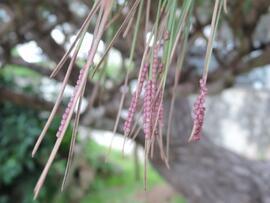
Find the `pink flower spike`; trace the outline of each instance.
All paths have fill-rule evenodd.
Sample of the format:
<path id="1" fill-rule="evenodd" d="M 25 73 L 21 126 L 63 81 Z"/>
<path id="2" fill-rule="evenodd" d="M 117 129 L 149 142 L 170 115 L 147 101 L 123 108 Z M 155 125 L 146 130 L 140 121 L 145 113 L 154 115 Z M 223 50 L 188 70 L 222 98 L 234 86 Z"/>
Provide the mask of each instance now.
<path id="1" fill-rule="evenodd" d="M 205 100 L 207 93 L 207 89 L 206 84 L 204 79 L 200 79 L 200 93 L 197 98 L 194 104 L 193 109 L 193 127 L 191 135 L 188 141 L 190 142 L 192 141 L 196 141 L 200 140 L 201 136 L 202 129 L 204 120 L 205 110 Z"/>
<path id="2" fill-rule="evenodd" d="M 81 84 L 82 80 L 82 74 L 84 73 L 84 69 L 81 69 L 80 72 L 75 89 L 74 88 L 74 92 L 66 108 L 61 120 L 60 125 L 56 134 L 57 139 L 63 130 L 65 123 L 66 125 L 68 114 L 70 113 L 71 109 L 72 106 L 75 101 L 74 98 L 75 100 L 75 95 L 80 84 Z"/>
<path id="3" fill-rule="evenodd" d="M 139 77 L 137 92 L 138 98 L 139 96 L 141 93 L 144 81 L 145 81 L 147 73 L 148 73 L 149 64 L 148 63 L 144 64 L 144 65 L 142 69 L 142 73 L 140 79 Z M 137 101 L 139 99 L 137 98 L 136 98 Z"/>
<path id="4" fill-rule="evenodd" d="M 129 134 L 131 130 L 132 124 L 136 110 L 139 97 L 141 93 L 142 89 L 146 76 L 148 72 L 148 69 L 149 65 L 145 63 L 142 69 L 141 77 L 139 79 L 137 89 L 135 93 L 133 94 L 130 105 L 128 112 L 128 115 L 126 120 L 124 124 L 123 131 L 124 129 L 124 134 L 127 135 Z"/>
<path id="5" fill-rule="evenodd" d="M 145 139 L 149 139 L 150 138 L 152 133 L 151 116 L 152 112 L 151 107 L 151 102 L 152 96 L 151 97 L 152 89 L 152 81 L 150 80 L 146 82 L 145 89 L 144 102 L 143 111 L 144 121 L 143 125 L 144 129 Z"/>
<path id="6" fill-rule="evenodd" d="M 124 134 L 127 135 L 130 133 L 132 123 L 133 119 L 136 109 L 137 103 L 136 99 L 136 95 L 135 93 L 132 97 L 131 103 L 128 111 L 128 115 L 126 120 L 124 124 L 123 131 L 124 129 Z"/>

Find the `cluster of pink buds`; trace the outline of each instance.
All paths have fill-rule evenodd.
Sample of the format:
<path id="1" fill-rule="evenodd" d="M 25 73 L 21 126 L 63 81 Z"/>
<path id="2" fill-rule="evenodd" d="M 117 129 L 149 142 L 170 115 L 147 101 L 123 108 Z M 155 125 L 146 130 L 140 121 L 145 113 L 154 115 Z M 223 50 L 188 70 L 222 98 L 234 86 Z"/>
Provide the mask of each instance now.
<path id="1" fill-rule="evenodd" d="M 143 108 L 144 112 L 143 111 L 144 119 L 144 123 L 143 123 L 145 138 L 147 139 L 151 137 L 152 133 L 152 101 L 153 97 L 152 93 L 152 80 L 148 80 L 145 86 L 144 104 Z"/>
<path id="2" fill-rule="evenodd" d="M 74 101 L 75 94 L 78 89 L 78 88 L 82 81 L 82 79 L 85 69 L 81 69 L 80 72 L 78 79 L 76 83 L 75 90 L 70 100 L 66 109 L 65 110 L 64 114 L 62 116 L 61 122 L 57 132 L 56 135 L 56 137 L 60 137 L 59 136 L 62 132 L 65 125 L 67 121 L 68 114 L 69 114 L 71 110 L 71 106 L 73 105 Z"/>
<path id="3" fill-rule="evenodd" d="M 158 126 L 162 126 L 163 120 L 163 113 L 162 96 L 162 92 L 160 87 L 158 87 L 158 76 L 162 71 L 163 67 L 162 63 L 160 63 L 159 59 L 158 54 L 160 47 L 159 43 L 154 47 L 153 54 L 152 75 L 152 80 L 149 80 L 146 86 L 144 104 L 144 129 L 145 137 L 147 138 L 151 138 L 151 135 L 155 135 L 155 137 L 158 133 Z"/>
<path id="4" fill-rule="evenodd" d="M 125 135 L 128 135 L 130 132 L 133 119 L 136 109 L 137 104 L 136 100 L 136 96 L 135 93 L 132 97 L 130 105 L 128 112 L 128 115 L 126 120 L 124 124 L 123 130 L 124 130 Z"/>
<path id="5" fill-rule="evenodd" d="M 153 57 L 152 72 L 153 87 L 154 89 L 152 90 L 156 91 L 157 78 L 157 74 L 159 70 L 158 71 L 159 67 L 159 60 L 158 55 L 159 49 L 159 45 L 157 44 L 154 48 L 153 53 Z"/>
<path id="6" fill-rule="evenodd" d="M 143 108 L 143 127 L 146 139 L 150 139 L 152 135 L 156 135 L 158 132 L 158 126 L 163 126 L 163 117 L 162 92 L 159 81 L 158 82 L 159 77 L 163 70 L 163 66 L 159 59 L 160 44 L 156 44 L 153 49 L 153 58 L 151 72 L 151 79 L 147 79 L 147 75 L 149 74 L 149 64 L 145 64 L 142 68 L 139 75 L 138 84 L 136 92 L 133 94 L 129 109 L 127 118 L 124 124 L 123 130 L 125 135 L 129 135 L 131 131 L 132 124 L 136 110 L 138 101 L 142 91 L 143 85 L 145 89 L 144 93 Z"/>
<path id="7" fill-rule="evenodd" d="M 153 93 L 152 94 L 156 97 L 158 96 L 157 93 L 157 89 L 158 81 L 157 83 L 158 76 L 162 71 L 163 70 L 163 66 L 160 62 L 158 54 L 159 54 L 160 46 L 158 43 L 154 48 L 153 53 L 153 61 L 152 72 L 152 76 L 153 84 L 152 82 L 153 90 L 152 88 Z M 159 103 L 156 101 L 159 99 L 155 98 L 155 103 Z M 161 94 L 158 95 L 160 96 Z"/>
<path id="8" fill-rule="evenodd" d="M 158 74 L 161 74 L 163 70 L 163 65 L 164 64 L 160 63 L 158 56 L 160 50 L 160 46 L 161 45 L 157 44 L 154 49 L 153 60 L 153 67 L 152 71 L 153 81 L 154 84 L 153 85 L 154 89 L 151 91 L 153 91 L 152 95 L 154 95 L 153 102 L 153 106 L 154 104 L 153 110 L 154 118 L 157 118 L 158 116 L 159 125 L 163 126 L 163 106 L 162 102 L 163 102 L 162 98 L 162 94 L 161 90 L 158 90 L 157 87 L 157 80 Z M 155 123 L 153 124 L 154 126 L 156 122 L 155 119 L 151 122 Z M 156 125 L 155 127 L 157 127 Z"/>
<path id="9" fill-rule="evenodd" d="M 147 75 L 149 67 L 149 64 L 146 63 L 146 65 L 145 63 L 142 69 L 141 75 L 139 79 L 138 84 L 137 92 L 135 92 L 136 96 L 136 100 L 138 101 L 138 99 L 142 91 L 143 85 Z"/>
<path id="10" fill-rule="evenodd" d="M 203 124 L 205 112 L 205 99 L 207 94 L 207 90 L 205 81 L 204 79 L 200 79 L 200 93 L 196 100 L 194 104 L 193 111 L 193 122 L 194 120 L 193 129 L 191 135 L 189 139 L 189 143 L 191 141 L 196 141 L 200 140 Z"/>
<path id="11" fill-rule="evenodd" d="M 144 65 L 141 72 L 141 76 L 139 78 L 138 84 L 137 91 L 133 94 L 130 106 L 128 111 L 128 115 L 126 120 L 124 124 L 123 131 L 124 129 L 124 134 L 127 135 L 129 134 L 131 130 L 132 124 L 136 110 L 139 97 L 142 91 L 143 86 L 146 76 L 148 72 L 148 68 L 149 66 L 148 64 L 144 64 Z"/>

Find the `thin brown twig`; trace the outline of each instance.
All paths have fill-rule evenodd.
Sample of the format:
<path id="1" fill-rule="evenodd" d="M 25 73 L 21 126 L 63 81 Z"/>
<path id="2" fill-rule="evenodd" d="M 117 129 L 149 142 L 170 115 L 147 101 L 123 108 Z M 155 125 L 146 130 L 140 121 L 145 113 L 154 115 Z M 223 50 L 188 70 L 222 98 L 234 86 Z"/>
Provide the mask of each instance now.
<path id="1" fill-rule="evenodd" d="M 74 47 L 78 41 L 86 31 L 90 23 L 92 18 L 97 11 L 100 6 L 100 2 L 99 2 L 95 4 L 92 9 L 83 23 L 83 24 L 77 34 L 75 39 L 68 50 L 66 52 L 51 74 L 50 76 L 51 78 L 55 76 L 60 70 L 61 69 L 68 58 L 69 55 L 72 51 Z"/>
<path id="2" fill-rule="evenodd" d="M 72 140 L 71 140 L 69 152 L 67 164 L 65 171 L 63 180 L 61 188 L 61 191 L 63 191 L 66 184 L 66 183 L 69 173 L 72 163 L 74 154 L 74 150 L 76 142 L 76 139 L 78 134 L 78 130 L 80 117 L 80 113 L 83 96 L 83 93 L 86 86 L 86 82 L 85 81 L 84 87 L 78 102 L 77 112 L 76 113 L 74 125 L 72 133 Z"/>

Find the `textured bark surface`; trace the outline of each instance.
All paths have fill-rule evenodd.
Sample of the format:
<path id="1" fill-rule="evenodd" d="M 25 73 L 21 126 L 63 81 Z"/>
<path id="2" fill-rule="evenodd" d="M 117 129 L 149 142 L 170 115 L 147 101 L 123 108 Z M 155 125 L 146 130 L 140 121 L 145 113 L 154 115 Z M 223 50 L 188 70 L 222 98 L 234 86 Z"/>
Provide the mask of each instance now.
<path id="1" fill-rule="evenodd" d="M 187 99 L 179 99 L 176 103 L 172 132 L 172 136 L 170 148 L 170 169 L 167 169 L 163 162 L 159 158 L 158 152 L 152 161 L 153 165 L 160 174 L 179 192 L 185 196 L 189 203 L 270 203 L 270 164 L 266 162 L 260 161 L 249 160 L 221 147 L 216 145 L 203 136 L 201 141 L 187 145 L 187 139 L 192 127 L 192 122 L 190 112 L 190 108 Z"/>

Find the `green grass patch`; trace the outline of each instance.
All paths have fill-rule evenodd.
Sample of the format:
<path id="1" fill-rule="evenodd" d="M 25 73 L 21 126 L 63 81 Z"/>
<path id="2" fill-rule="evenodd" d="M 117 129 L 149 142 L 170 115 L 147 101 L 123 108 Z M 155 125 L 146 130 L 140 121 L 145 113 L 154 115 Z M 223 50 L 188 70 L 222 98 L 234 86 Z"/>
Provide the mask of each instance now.
<path id="1" fill-rule="evenodd" d="M 102 203 L 109 202 L 115 203 L 134 202 L 139 202 L 132 199 L 137 191 L 143 191 L 144 187 L 143 176 L 143 164 L 140 164 L 140 171 L 141 179 L 136 181 L 134 171 L 135 171 L 134 164 L 133 160 L 131 156 L 127 156 L 123 157 L 121 152 L 112 150 L 108 158 L 107 162 L 102 159 L 98 158 L 98 157 L 107 155 L 108 149 L 95 143 L 94 141 L 90 140 L 86 145 L 85 149 L 87 157 L 95 167 L 104 167 L 106 171 L 106 169 L 113 171 L 112 174 L 101 176 L 103 175 L 97 175 L 94 182 L 91 184 L 89 193 L 82 202 L 86 203 L 91 202 L 98 202 Z M 149 190 L 154 186 L 160 184 L 164 182 L 160 176 L 154 171 L 150 165 L 148 165 L 148 169 L 147 186 Z"/>

